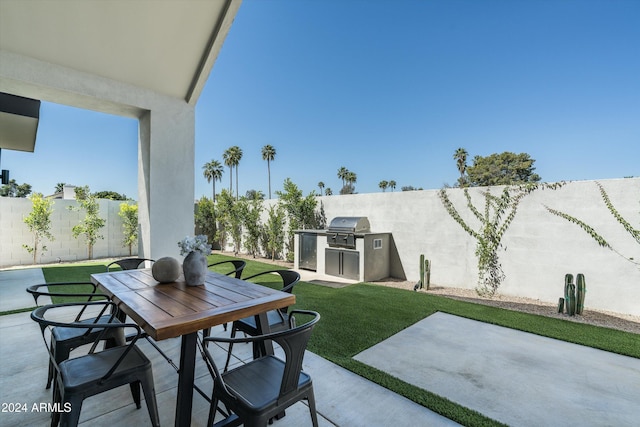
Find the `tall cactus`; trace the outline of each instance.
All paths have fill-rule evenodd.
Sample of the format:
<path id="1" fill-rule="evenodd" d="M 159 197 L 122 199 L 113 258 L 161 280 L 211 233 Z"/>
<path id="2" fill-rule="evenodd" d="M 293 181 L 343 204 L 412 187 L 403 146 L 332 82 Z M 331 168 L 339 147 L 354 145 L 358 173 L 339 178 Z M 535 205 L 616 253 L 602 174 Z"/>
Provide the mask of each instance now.
<path id="1" fill-rule="evenodd" d="M 565 277 L 564 296 L 565 300 L 566 312 L 569 316 L 575 315 L 576 304 L 575 287 L 573 280 L 573 274 L 566 274 Z"/>
<path id="2" fill-rule="evenodd" d="M 576 288 L 577 292 L 576 297 L 576 314 L 582 315 L 584 307 L 584 302 L 586 291 L 586 286 L 585 279 L 583 274 L 577 274 L 576 281 Z"/>
<path id="3" fill-rule="evenodd" d="M 424 254 L 420 254 L 420 263 L 419 267 L 420 271 L 419 281 L 417 285 L 420 289 L 424 288 L 425 278 L 425 258 Z"/>
<path id="4" fill-rule="evenodd" d="M 430 284 L 431 266 L 431 261 L 425 258 L 424 263 L 425 278 L 424 283 L 425 285 L 427 290 L 431 289 L 430 288 Z"/>

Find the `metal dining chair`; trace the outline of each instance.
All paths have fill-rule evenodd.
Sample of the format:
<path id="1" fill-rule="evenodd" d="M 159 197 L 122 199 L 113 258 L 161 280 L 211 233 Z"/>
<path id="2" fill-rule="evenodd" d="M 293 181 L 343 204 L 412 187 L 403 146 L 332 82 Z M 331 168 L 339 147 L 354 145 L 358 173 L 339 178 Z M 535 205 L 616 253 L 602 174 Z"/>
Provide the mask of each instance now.
<path id="1" fill-rule="evenodd" d="M 137 409 L 141 408 L 140 386 L 142 389 L 152 425 L 160 426 L 154 386 L 151 362 L 135 344 L 141 333 L 140 327 L 133 323 L 121 323 L 116 318 L 117 307 L 110 301 L 52 304 L 36 308 L 31 314 L 31 318 L 39 324 L 45 344 L 55 371 L 54 392 L 53 402 L 66 410 L 52 412 L 52 426 L 77 427 L 83 402 L 87 398 L 124 385 L 129 385 Z M 57 330 L 77 329 L 83 336 L 95 336 L 88 354 L 59 362 L 49 343 L 50 336 Z M 129 343 L 97 351 L 97 343 L 110 333 L 125 329 L 134 329 L 134 336 Z M 66 312 L 75 308 L 79 312 L 100 310 L 94 321 L 78 321 L 81 315 L 71 322 L 58 321 L 60 311 Z"/>
<path id="2" fill-rule="evenodd" d="M 229 276 L 233 276 L 239 280 L 246 265 L 246 261 L 242 260 L 233 260 L 226 260 L 213 263 L 208 265 L 208 269 L 213 269 L 213 271 L 218 271 L 221 266 L 225 269 L 231 265 L 233 269 L 222 274 Z M 203 337 L 207 337 L 210 333 L 210 329 L 205 329 L 207 330 L 203 330 Z M 228 329 L 226 322 L 223 326 L 225 331 Z"/>
<path id="3" fill-rule="evenodd" d="M 213 269 L 213 271 L 218 271 L 221 266 L 226 268 L 229 264 L 233 267 L 231 271 L 222 273 L 228 276 L 233 276 L 238 279 L 240 279 L 243 271 L 246 265 L 246 261 L 242 260 L 237 260 L 226 260 L 213 263 L 208 265 L 208 269 Z"/>
<path id="4" fill-rule="evenodd" d="M 243 280 L 273 284 L 274 279 L 282 284 L 281 291 L 285 292 L 292 293 L 294 286 L 300 281 L 300 274 L 293 270 L 269 270 L 246 277 Z M 271 310 L 266 313 L 269 327 L 269 331 L 273 332 L 287 329 L 289 325 L 288 306 L 278 310 Z M 257 325 L 256 316 L 251 316 L 232 322 L 231 338 L 234 338 L 238 331 L 242 332 L 247 335 L 255 336 L 261 333 Z M 231 359 L 233 343 L 230 343 L 227 359 L 224 370 L 227 370 Z M 254 345 L 254 357 L 258 357 L 258 350 L 256 345 Z"/>
<path id="5" fill-rule="evenodd" d="M 98 336 L 105 341 L 105 347 L 111 347 L 123 344 L 125 339 L 122 328 L 110 330 L 105 336 L 100 328 L 94 328 L 89 331 L 76 328 L 53 328 L 51 333 L 50 348 L 54 360 L 50 361 L 49 365 L 46 389 L 50 388 L 54 374 L 54 362 L 59 363 L 69 358 L 72 350 L 93 342 Z M 49 297 L 70 298 L 86 302 L 102 299 L 109 300 L 109 296 L 97 293 L 97 286 L 90 282 L 67 282 L 59 283 L 39 284 L 30 286 L 25 290 L 32 295 L 36 304 L 41 297 Z M 75 315 L 74 322 L 101 323 L 111 318 L 113 313 L 98 318 L 91 316 L 84 318 L 85 310 L 84 308 Z M 85 287 L 91 291 L 84 293 L 77 292 L 78 287 Z"/>
<path id="6" fill-rule="evenodd" d="M 225 416 L 224 425 L 267 426 L 271 419 L 280 415 L 289 407 L 298 401 L 307 400 L 313 426 L 318 426 L 312 380 L 310 376 L 301 370 L 305 351 L 313 329 L 320 319 L 320 315 L 316 312 L 303 310 L 292 310 L 289 316 L 288 328 L 282 331 L 257 336 L 236 338 L 208 337 L 204 342 L 229 343 L 258 343 L 273 339 L 284 350 L 285 360 L 273 355 L 267 355 L 251 361 L 226 372 L 221 373 L 207 347 L 204 346 L 205 361 L 214 381 L 208 421 L 208 426 L 212 426 L 220 401 L 230 413 L 222 412 Z M 294 326 L 296 318 L 306 319 L 311 318 L 298 326 Z"/>
<path id="7" fill-rule="evenodd" d="M 152 264 L 156 261 L 152 259 L 134 257 L 132 258 L 126 258 L 114 261 L 108 264 L 106 267 L 107 272 L 111 271 L 116 265 L 122 270 L 132 270 L 140 268 L 142 264 L 148 262 Z"/>

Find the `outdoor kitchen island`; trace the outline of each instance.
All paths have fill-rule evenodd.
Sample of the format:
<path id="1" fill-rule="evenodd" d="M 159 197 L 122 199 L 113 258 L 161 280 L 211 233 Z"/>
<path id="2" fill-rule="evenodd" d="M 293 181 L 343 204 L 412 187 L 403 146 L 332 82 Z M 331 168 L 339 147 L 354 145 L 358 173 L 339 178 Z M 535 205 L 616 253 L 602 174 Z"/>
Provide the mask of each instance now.
<path id="1" fill-rule="evenodd" d="M 322 274 L 360 281 L 375 281 L 390 277 L 390 253 L 391 233 L 371 232 L 369 222 L 366 217 L 336 217 L 331 222 L 328 228 L 323 230 L 296 230 L 294 244 L 294 268 L 312 270 Z"/>

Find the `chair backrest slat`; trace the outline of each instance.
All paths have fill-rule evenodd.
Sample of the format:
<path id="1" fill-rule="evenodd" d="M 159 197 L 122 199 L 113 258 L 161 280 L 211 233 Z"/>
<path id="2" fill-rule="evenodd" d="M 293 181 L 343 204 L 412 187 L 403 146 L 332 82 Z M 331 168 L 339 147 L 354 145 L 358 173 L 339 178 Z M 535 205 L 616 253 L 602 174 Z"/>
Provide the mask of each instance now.
<path id="1" fill-rule="evenodd" d="M 125 258 L 118 260 L 112 262 L 107 265 L 107 271 L 110 271 L 111 269 L 115 265 L 119 266 L 122 270 L 132 270 L 140 268 L 141 264 L 146 262 L 153 263 L 156 261 L 152 259 L 140 258 Z"/>

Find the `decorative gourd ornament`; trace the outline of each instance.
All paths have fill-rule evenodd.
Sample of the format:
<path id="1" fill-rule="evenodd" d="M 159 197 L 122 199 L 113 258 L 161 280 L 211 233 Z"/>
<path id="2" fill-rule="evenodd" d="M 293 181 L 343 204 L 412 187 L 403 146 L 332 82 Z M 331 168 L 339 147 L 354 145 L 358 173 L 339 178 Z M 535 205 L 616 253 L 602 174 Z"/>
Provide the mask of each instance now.
<path id="1" fill-rule="evenodd" d="M 180 263 L 175 259 L 171 257 L 164 257 L 157 260 L 152 266 L 152 274 L 155 280 L 161 283 L 168 283 L 173 282 L 180 276 L 181 268 Z"/>

